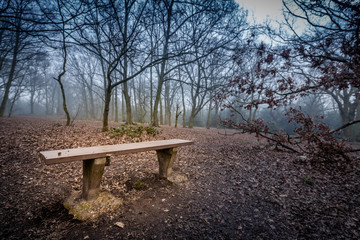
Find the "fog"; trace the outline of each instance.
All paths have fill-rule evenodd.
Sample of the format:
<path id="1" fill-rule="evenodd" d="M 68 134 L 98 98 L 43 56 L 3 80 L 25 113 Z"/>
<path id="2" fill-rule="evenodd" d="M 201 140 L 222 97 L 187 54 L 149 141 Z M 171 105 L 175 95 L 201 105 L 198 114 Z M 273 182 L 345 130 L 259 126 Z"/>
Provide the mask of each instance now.
<path id="1" fill-rule="evenodd" d="M 317 92 L 307 92 L 290 100 L 283 106 L 266 106 L 266 93 L 259 88 L 255 91 L 250 90 L 260 83 L 270 89 L 276 90 L 279 79 L 291 78 L 294 86 L 301 87 L 324 76 L 321 69 L 313 67 L 314 63 L 304 58 L 294 57 L 291 61 L 270 56 L 270 52 L 285 52 L 291 36 L 297 36 L 291 21 L 297 18 L 291 11 L 292 3 L 287 1 L 286 9 L 280 3 L 254 6 L 247 2 L 229 0 L 209 1 L 114 1 L 114 5 L 106 1 L 101 4 L 73 1 L 30 1 L 26 3 L 17 0 L 1 4 L 0 31 L 0 80 L 1 116 L 33 115 L 61 117 L 69 120 L 90 119 L 103 121 L 103 130 L 107 129 L 107 121 L 151 123 L 153 126 L 177 124 L 182 127 L 223 127 L 222 120 L 229 119 L 238 122 L 260 118 L 272 123 L 272 128 L 292 132 L 294 128 L 283 115 L 291 107 L 300 108 L 311 118 L 321 118 L 332 127 L 336 128 L 345 123 L 342 107 L 351 108 L 349 121 L 359 118 L 358 89 L 352 86 L 319 88 Z M 253 82 L 247 90 L 232 90 L 231 81 L 238 78 Z M 280 23 L 272 22 L 269 26 L 259 25 L 265 14 L 270 18 L 276 18 Z M 267 74 L 259 75 L 259 66 L 267 64 Z M 328 19 L 318 19 L 319 23 L 330 24 Z M 309 32 L 314 26 L 309 25 L 305 36 L 310 37 Z M 286 64 L 292 64 L 292 69 L 282 70 Z M 283 7 L 285 19 L 279 19 Z M 259 53 L 264 45 L 267 53 Z M 255 100 L 265 104 L 253 105 Z M 257 18 L 256 23 L 252 19 L 252 14 Z"/>

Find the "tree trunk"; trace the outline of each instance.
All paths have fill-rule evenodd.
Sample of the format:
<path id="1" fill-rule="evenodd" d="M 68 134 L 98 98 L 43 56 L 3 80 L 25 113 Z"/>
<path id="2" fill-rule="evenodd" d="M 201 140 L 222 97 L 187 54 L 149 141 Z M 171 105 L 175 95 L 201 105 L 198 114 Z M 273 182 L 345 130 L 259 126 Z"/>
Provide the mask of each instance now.
<path id="1" fill-rule="evenodd" d="M 10 109 L 9 110 L 8 117 L 11 117 L 14 105 L 17 99 L 16 100 L 16 95 L 15 95 L 11 102 Z"/>
<path id="2" fill-rule="evenodd" d="M 86 93 L 86 88 L 85 84 L 83 84 L 82 89 L 82 95 L 83 99 L 84 111 L 85 114 L 84 115 L 87 120 L 89 118 L 89 114 L 88 103 Z"/>
<path id="3" fill-rule="evenodd" d="M 178 119 L 181 114 L 181 112 L 179 112 L 179 106 L 177 103 L 176 108 L 175 123 L 175 129 L 176 127 L 177 129 Z"/>
<path id="4" fill-rule="evenodd" d="M 21 86 L 25 77 L 25 75 L 24 75 L 19 83 L 18 83 L 15 94 L 11 103 L 8 115 L 8 117 L 12 117 L 11 116 L 13 109 L 14 105 L 18 98 L 20 98 L 21 90 Z"/>
<path id="5" fill-rule="evenodd" d="M 65 91 L 62 83 L 60 79 L 59 78 L 58 83 L 59 83 L 62 96 L 63 105 L 63 109 L 66 115 L 67 120 L 66 122 L 66 126 L 69 126 L 70 124 L 70 115 L 67 108 L 66 102 Z"/>
<path id="6" fill-rule="evenodd" d="M 215 112 L 214 119 L 216 122 L 216 128 L 218 129 L 220 127 L 219 124 L 218 115 L 219 109 L 219 105 L 217 102 L 215 105 Z"/>
<path id="7" fill-rule="evenodd" d="M 140 77 L 139 82 L 137 89 L 137 95 L 139 107 L 138 108 L 139 111 L 138 116 L 139 116 L 138 118 L 139 122 L 144 122 L 145 118 L 144 120 L 145 115 L 144 117 L 144 112 L 145 106 L 142 106 L 145 104 L 145 100 L 143 101 L 141 97 L 142 93 L 141 95 L 141 90 L 142 88 L 140 87 L 144 85 L 142 80 Z"/>
<path id="8" fill-rule="evenodd" d="M 153 117 L 153 82 L 152 78 L 153 76 L 152 67 L 150 67 L 150 122 L 152 121 Z M 151 60 L 152 62 L 152 57 Z"/>
<path id="9" fill-rule="evenodd" d="M 64 57 L 63 62 L 62 71 L 55 80 L 59 83 L 62 97 L 63 109 L 66 115 L 67 120 L 66 122 L 66 126 L 69 126 L 70 124 L 70 115 L 68 111 L 66 103 L 66 99 L 65 92 L 63 84 L 61 80 L 62 76 L 66 73 L 67 53 L 67 51 L 65 41 L 65 37 L 63 40 L 63 45 Z M 64 36 L 64 33 L 63 34 Z"/>
<path id="10" fill-rule="evenodd" d="M 58 91 L 59 92 L 56 86 L 54 86 L 52 87 L 51 102 L 51 113 L 52 115 L 57 114 L 58 108 L 55 107 L 55 97 L 57 95 L 59 95 Z M 57 103 L 61 100 L 58 100 L 56 103 L 59 104 Z M 59 99 L 59 97 L 57 98 Z"/>
<path id="11" fill-rule="evenodd" d="M 123 85 L 123 92 L 125 100 L 126 110 L 126 122 L 127 124 L 131 124 L 132 122 L 132 116 L 131 105 L 131 101 L 129 93 L 128 85 L 127 82 L 124 82 Z M 123 70 L 124 70 L 123 74 L 123 78 L 125 79 L 127 78 L 128 68 L 128 60 L 126 56 L 124 58 L 124 66 Z"/>
<path id="12" fill-rule="evenodd" d="M 182 101 L 183 109 L 182 122 L 183 128 L 186 128 L 186 111 L 185 98 L 184 93 L 183 86 L 184 85 L 180 84 L 182 95 Z"/>
<path id="13" fill-rule="evenodd" d="M 114 96 L 112 93 L 111 100 L 112 98 L 111 103 L 110 118 L 112 120 L 114 120 L 115 116 L 114 111 L 115 113 L 115 101 Z"/>
<path id="14" fill-rule="evenodd" d="M 68 111 L 66 103 L 66 99 L 65 92 L 63 84 L 61 80 L 62 76 L 66 73 L 67 53 L 66 39 L 65 32 L 65 22 L 61 11 L 61 7 L 62 6 L 58 5 L 59 14 L 60 14 L 62 22 L 62 48 L 64 56 L 63 61 L 62 67 L 62 71 L 55 80 L 59 83 L 62 96 L 63 105 L 63 109 L 66 115 L 67 120 L 66 122 L 66 126 L 69 126 L 70 124 L 70 115 Z"/>
<path id="15" fill-rule="evenodd" d="M 122 122 L 126 122 L 125 113 L 125 107 L 124 102 L 125 102 L 124 98 L 124 94 L 121 94 L 121 100 L 122 98 L 121 105 L 121 118 Z"/>
<path id="16" fill-rule="evenodd" d="M 160 98 L 160 124 L 163 125 L 163 112 L 162 101 Z"/>
<path id="17" fill-rule="evenodd" d="M 166 83 L 165 85 L 164 99 L 163 104 L 164 102 L 163 114 L 164 112 L 164 120 L 163 124 L 167 124 L 168 123 L 167 119 L 168 121 L 168 114 L 167 116 L 168 112 L 167 108 L 168 110 L 167 102 L 168 104 L 167 97 L 168 95 L 166 93 Z"/>
<path id="18" fill-rule="evenodd" d="M 159 126 L 158 113 L 158 109 L 160 104 L 160 117 L 162 117 L 161 97 L 161 92 L 164 79 L 165 62 L 164 60 L 160 68 L 162 69 L 159 77 L 156 96 L 154 104 L 154 108 L 153 115 L 154 118 L 152 122 L 152 126 Z M 162 119 L 160 123 L 161 125 L 162 123 Z"/>
<path id="19" fill-rule="evenodd" d="M 103 113 L 103 125 L 102 130 L 103 132 L 108 131 L 108 119 L 110 107 L 111 97 L 111 89 L 112 91 L 110 84 L 108 84 L 108 85 L 105 92 L 104 112 Z"/>
<path id="20" fill-rule="evenodd" d="M 95 108 L 94 100 L 93 96 L 92 87 L 92 83 L 91 81 L 91 86 L 88 86 L 89 97 L 90 105 L 90 115 L 92 119 L 96 119 Z"/>
<path id="21" fill-rule="evenodd" d="M 46 75 L 44 72 L 44 79 L 45 87 L 44 85 L 45 91 L 45 114 L 48 115 L 50 114 L 50 105 L 49 107 L 50 103 L 49 103 L 48 84 L 46 79 Z"/>
<path id="22" fill-rule="evenodd" d="M 19 49 L 20 39 L 20 31 L 17 31 L 15 37 L 15 44 L 13 52 L 13 56 L 10 70 L 8 80 L 5 86 L 5 90 L 4 94 L 0 107 L 0 117 L 3 117 L 5 113 L 7 103 L 9 96 L 11 86 L 14 79 L 14 76 L 17 63 L 17 58 Z"/>
<path id="23" fill-rule="evenodd" d="M 135 112 L 134 117 L 135 115 L 134 120 L 135 122 L 139 122 L 139 108 L 138 103 L 139 105 L 139 100 L 137 100 L 136 94 L 135 81 L 132 81 L 133 85 L 133 93 L 134 109 Z"/>
<path id="24" fill-rule="evenodd" d="M 35 93 L 32 91 L 31 90 L 30 97 L 30 114 L 33 115 L 34 113 L 34 97 Z"/>
<path id="25" fill-rule="evenodd" d="M 154 109 L 153 114 L 154 120 L 153 118 L 151 126 L 159 126 L 158 115 L 158 107 L 161 100 L 162 85 L 163 85 L 165 77 L 165 68 L 168 56 L 168 48 L 170 36 L 171 23 L 172 19 L 172 10 L 174 2 L 175 1 L 171 0 L 169 4 L 169 8 L 167 10 L 167 25 L 165 34 L 165 43 L 164 45 L 162 57 L 163 59 L 161 63 L 160 74 L 158 82 L 157 91 L 155 100 L 154 105 Z"/>
<path id="26" fill-rule="evenodd" d="M 116 122 L 120 121 L 118 119 L 118 94 L 117 87 L 115 87 L 115 122 Z"/>
<path id="27" fill-rule="evenodd" d="M 353 126 L 354 132 L 355 138 L 354 136 L 354 141 L 359 142 L 360 140 L 359 136 L 360 132 L 360 125 L 359 123 L 354 125 Z M 360 104 L 358 104 L 356 112 L 356 119 L 354 120 L 360 120 Z"/>
<path id="28" fill-rule="evenodd" d="M 170 85 L 168 81 L 165 85 L 165 100 L 166 104 L 165 107 L 166 117 L 166 121 L 169 126 L 171 126 L 171 112 L 172 100 L 172 96 L 170 96 Z"/>
<path id="29" fill-rule="evenodd" d="M 343 89 L 342 92 L 342 97 L 339 97 L 343 100 L 342 103 L 338 96 L 341 96 L 340 92 L 335 92 L 335 94 L 329 94 L 333 97 L 337 104 L 339 110 L 342 123 L 342 125 L 344 125 L 350 122 L 355 120 L 356 112 L 356 110 L 359 105 L 359 100 L 354 100 L 354 102 L 351 102 L 352 93 L 351 95 L 350 93 L 355 89 L 349 88 L 351 89 Z M 343 134 L 345 138 L 349 141 L 356 141 L 356 132 L 355 127 L 358 127 L 355 125 L 353 125 L 344 129 L 343 130 Z"/>
<path id="30" fill-rule="evenodd" d="M 57 96 L 57 100 L 56 104 L 57 102 L 56 111 L 56 115 L 59 116 L 62 114 L 62 105 L 61 90 L 59 85 L 59 89 L 58 87 L 56 92 Z"/>
<path id="31" fill-rule="evenodd" d="M 188 127 L 191 128 L 193 128 L 194 124 L 194 119 L 195 117 L 192 113 L 189 118 L 189 123 Z"/>
<path id="32" fill-rule="evenodd" d="M 123 85 L 123 92 L 125 101 L 126 111 L 126 122 L 127 124 L 131 124 L 132 122 L 131 104 L 131 100 L 129 95 L 128 92 L 128 87 L 127 82 L 124 82 Z"/>
<path id="33" fill-rule="evenodd" d="M 212 101 L 212 94 L 210 94 L 210 99 L 208 112 L 207 117 L 206 128 L 209 129 L 210 129 L 211 125 L 211 117 Z"/>

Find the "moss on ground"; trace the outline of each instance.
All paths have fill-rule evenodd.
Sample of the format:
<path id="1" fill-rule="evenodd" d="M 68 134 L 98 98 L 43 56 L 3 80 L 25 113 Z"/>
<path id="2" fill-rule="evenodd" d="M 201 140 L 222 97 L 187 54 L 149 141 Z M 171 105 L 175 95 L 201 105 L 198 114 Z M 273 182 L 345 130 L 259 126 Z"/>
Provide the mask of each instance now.
<path id="1" fill-rule="evenodd" d="M 82 221 L 89 221 L 93 220 L 102 215 L 106 213 L 111 212 L 119 208 L 123 204 L 123 200 L 116 198 L 108 192 L 101 192 L 96 200 L 86 201 L 81 198 L 81 192 L 73 192 L 65 201 L 63 205 L 69 212 L 69 214 L 73 215 L 75 219 Z"/>

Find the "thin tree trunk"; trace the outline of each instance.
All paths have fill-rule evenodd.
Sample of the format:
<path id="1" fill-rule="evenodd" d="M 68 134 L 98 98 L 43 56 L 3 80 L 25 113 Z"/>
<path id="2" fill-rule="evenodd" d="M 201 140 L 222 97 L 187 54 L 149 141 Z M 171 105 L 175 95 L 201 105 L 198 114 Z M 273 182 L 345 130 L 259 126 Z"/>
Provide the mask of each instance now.
<path id="1" fill-rule="evenodd" d="M 175 128 L 177 128 L 178 120 L 178 119 L 181 114 L 181 110 L 179 113 L 179 106 L 177 103 L 176 108 L 175 123 Z"/>
<path id="2" fill-rule="evenodd" d="M 182 118 L 182 122 L 183 128 L 186 128 L 186 111 L 185 98 L 184 93 L 183 86 L 181 83 L 180 87 L 181 86 L 182 97 L 183 113 Z M 180 75 L 180 72 L 179 73 Z"/>
<path id="3" fill-rule="evenodd" d="M 21 90 L 21 86 L 25 77 L 25 75 L 24 75 L 19 83 L 18 83 L 16 91 L 12 101 L 10 107 L 8 115 L 8 117 L 12 117 L 11 116 L 13 109 L 15 103 L 18 98 L 20 98 Z"/>
<path id="4" fill-rule="evenodd" d="M 8 117 L 11 117 L 14 105 L 17 99 L 17 98 L 16 94 L 11 102 L 10 109 L 9 110 Z"/>
<path id="5" fill-rule="evenodd" d="M 30 114 L 33 115 L 34 113 L 34 97 L 35 93 L 32 91 L 31 90 L 30 97 Z"/>
<path id="6" fill-rule="evenodd" d="M 108 85 L 105 92 L 104 112 L 103 115 L 103 125 L 102 130 L 103 132 L 108 131 L 108 119 L 110 107 L 111 98 L 111 94 L 112 90 L 110 84 L 108 84 Z"/>
<path id="7" fill-rule="evenodd" d="M 88 103 L 86 93 L 86 86 L 84 85 L 83 84 L 82 89 L 83 103 L 84 107 L 85 117 L 87 119 L 89 118 L 89 114 Z"/>
<path id="8" fill-rule="evenodd" d="M 70 115 L 67 108 L 65 92 L 63 84 L 61 80 L 62 76 L 66 73 L 67 53 L 66 46 L 65 47 L 65 42 L 64 40 L 63 46 L 64 54 L 64 58 L 63 62 L 62 71 L 55 80 L 59 83 L 62 97 L 63 109 L 66 115 L 67 120 L 66 122 L 66 126 L 69 126 L 70 124 Z"/>
<path id="9" fill-rule="evenodd" d="M 93 97 L 92 86 L 90 87 L 88 87 L 89 96 L 90 106 L 90 115 L 92 119 L 96 119 L 95 110 L 94 98 Z M 91 83 L 92 85 L 92 82 Z"/>
<path id="10" fill-rule="evenodd" d="M 164 102 L 164 111 L 163 109 L 164 117 L 164 122 L 162 123 L 167 124 L 168 122 L 168 99 L 167 99 L 169 95 L 167 92 L 167 84 L 165 84 L 164 99 L 163 104 Z"/>
<path id="11" fill-rule="evenodd" d="M 113 120 L 114 120 L 115 116 L 115 101 L 114 94 L 112 94 L 111 98 L 112 100 L 111 99 L 111 104 L 110 119 Z"/>
<path id="12" fill-rule="evenodd" d="M 138 103 L 135 86 L 135 81 L 132 81 L 133 85 L 133 94 L 134 108 L 135 112 L 134 117 L 135 115 L 134 120 L 135 122 L 139 122 L 139 112 Z"/>
<path id="13" fill-rule="evenodd" d="M 215 112 L 214 119 L 216 122 L 216 128 L 218 129 L 220 127 L 219 124 L 218 116 L 219 110 L 219 105 L 217 102 L 215 105 Z"/>
<path id="14" fill-rule="evenodd" d="M 125 102 L 124 98 L 124 94 L 121 94 L 121 100 L 122 98 L 121 105 L 121 116 L 122 122 L 125 122 L 126 121 L 125 114 L 125 107 L 124 102 Z"/>
<path id="15" fill-rule="evenodd" d="M 132 122 L 131 104 L 131 100 L 129 95 L 128 92 L 128 87 L 127 82 L 124 82 L 123 85 L 123 92 L 125 101 L 126 111 L 126 122 L 127 124 L 131 124 Z"/>
<path id="16" fill-rule="evenodd" d="M 118 94 L 117 87 L 115 87 L 115 122 L 116 122 L 120 121 L 118 119 Z"/>
<path id="17" fill-rule="evenodd" d="M 126 110 L 126 122 L 127 124 L 131 124 L 132 122 L 132 116 L 131 105 L 131 101 L 129 93 L 128 86 L 127 82 L 124 82 L 123 85 L 123 92 L 125 100 Z M 125 79 L 127 78 L 128 68 L 128 60 L 126 56 L 124 58 L 124 67 L 123 78 Z"/>
<path id="18" fill-rule="evenodd" d="M 208 129 L 210 129 L 211 125 L 211 118 L 212 102 L 212 93 L 210 93 L 210 99 L 208 112 L 207 116 L 206 127 Z"/>
<path id="19" fill-rule="evenodd" d="M 0 106 L 0 117 L 3 117 L 5 113 L 7 103 L 9 96 L 11 86 L 14 79 L 14 76 L 17 63 L 17 58 L 19 49 L 20 39 L 20 31 L 17 31 L 15 37 L 15 44 L 14 48 L 12 61 L 9 75 L 7 83 L 6 83 L 4 95 Z"/>
<path id="20" fill-rule="evenodd" d="M 49 108 L 50 109 L 49 103 L 48 88 L 46 78 L 45 80 L 45 104 L 46 104 L 45 107 L 45 114 L 48 115 L 50 114 Z"/>
<path id="21" fill-rule="evenodd" d="M 55 96 L 59 95 L 58 91 L 59 92 L 57 87 L 55 86 L 52 87 L 51 103 L 51 114 L 54 115 L 54 114 L 56 115 L 58 111 L 58 109 L 57 111 L 58 107 L 55 107 L 55 97 Z M 56 104 L 60 105 L 57 103 L 60 101 L 58 96 L 58 102 L 57 100 Z"/>
<path id="22" fill-rule="evenodd" d="M 139 113 L 138 118 L 139 122 L 144 122 L 143 110 L 145 107 L 142 103 L 146 104 L 145 103 L 145 101 L 142 101 L 141 96 L 142 95 L 141 92 L 141 86 L 143 86 L 143 83 L 141 78 L 140 77 L 139 82 L 137 89 L 137 93 L 138 103 L 139 104 L 138 109 Z"/>
<path id="23" fill-rule="evenodd" d="M 150 67 L 150 122 L 152 121 L 153 117 L 153 81 L 152 77 L 153 79 L 153 74 L 152 67 Z M 152 58 L 151 56 L 151 60 L 152 62 Z"/>
<path id="24" fill-rule="evenodd" d="M 64 57 L 63 60 L 62 71 L 55 80 L 59 83 L 62 96 L 63 104 L 63 109 L 66 115 L 67 120 L 66 122 L 66 126 L 69 126 L 70 124 L 70 115 L 68 111 L 66 103 L 66 99 L 65 92 L 63 84 L 61 80 L 62 76 L 66 73 L 67 53 L 66 41 L 65 30 L 65 22 L 63 18 L 63 16 L 61 12 L 61 7 L 58 1 L 58 9 L 61 16 L 62 22 L 62 44 Z"/>
<path id="25" fill-rule="evenodd" d="M 355 141 L 359 142 L 360 140 L 359 138 L 360 136 L 359 137 L 360 131 L 360 124 L 356 124 L 354 127 L 354 136 L 355 134 L 354 141 Z M 360 104 L 358 104 L 356 112 L 356 116 L 355 120 L 360 120 Z"/>
<path id="26" fill-rule="evenodd" d="M 163 125 L 163 110 L 162 105 L 162 101 L 160 98 L 160 125 Z"/>
<path id="27" fill-rule="evenodd" d="M 168 54 L 168 48 L 170 36 L 171 23 L 172 19 L 172 10 L 174 2 L 175 1 L 171 0 L 170 4 L 169 2 L 169 7 L 167 11 L 167 26 L 165 34 L 165 42 L 162 55 L 163 59 L 161 63 L 160 74 L 158 82 L 157 91 L 154 105 L 154 109 L 153 116 L 154 118 L 151 125 L 155 126 L 159 126 L 158 117 L 158 107 L 160 103 L 161 99 L 161 95 L 163 83 L 164 83 L 165 75 L 165 68 L 167 60 Z"/>
<path id="28" fill-rule="evenodd" d="M 165 85 L 165 116 L 165 120 L 168 125 L 171 126 L 171 102 L 170 89 L 169 82 L 166 82 Z"/>

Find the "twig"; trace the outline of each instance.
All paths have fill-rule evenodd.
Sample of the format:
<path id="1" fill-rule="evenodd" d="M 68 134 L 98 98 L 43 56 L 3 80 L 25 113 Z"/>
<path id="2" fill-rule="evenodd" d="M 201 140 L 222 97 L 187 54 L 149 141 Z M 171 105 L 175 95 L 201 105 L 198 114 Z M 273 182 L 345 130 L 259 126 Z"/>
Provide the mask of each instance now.
<path id="1" fill-rule="evenodd" d="M 350 126 L 355 124 L 360 123 L 360 120 L 354 120 L 354 121 L 347 123 L 340 127 L 334 130 L 330 131 L 330 133 L 334 133 L 339 131 Z"/>

